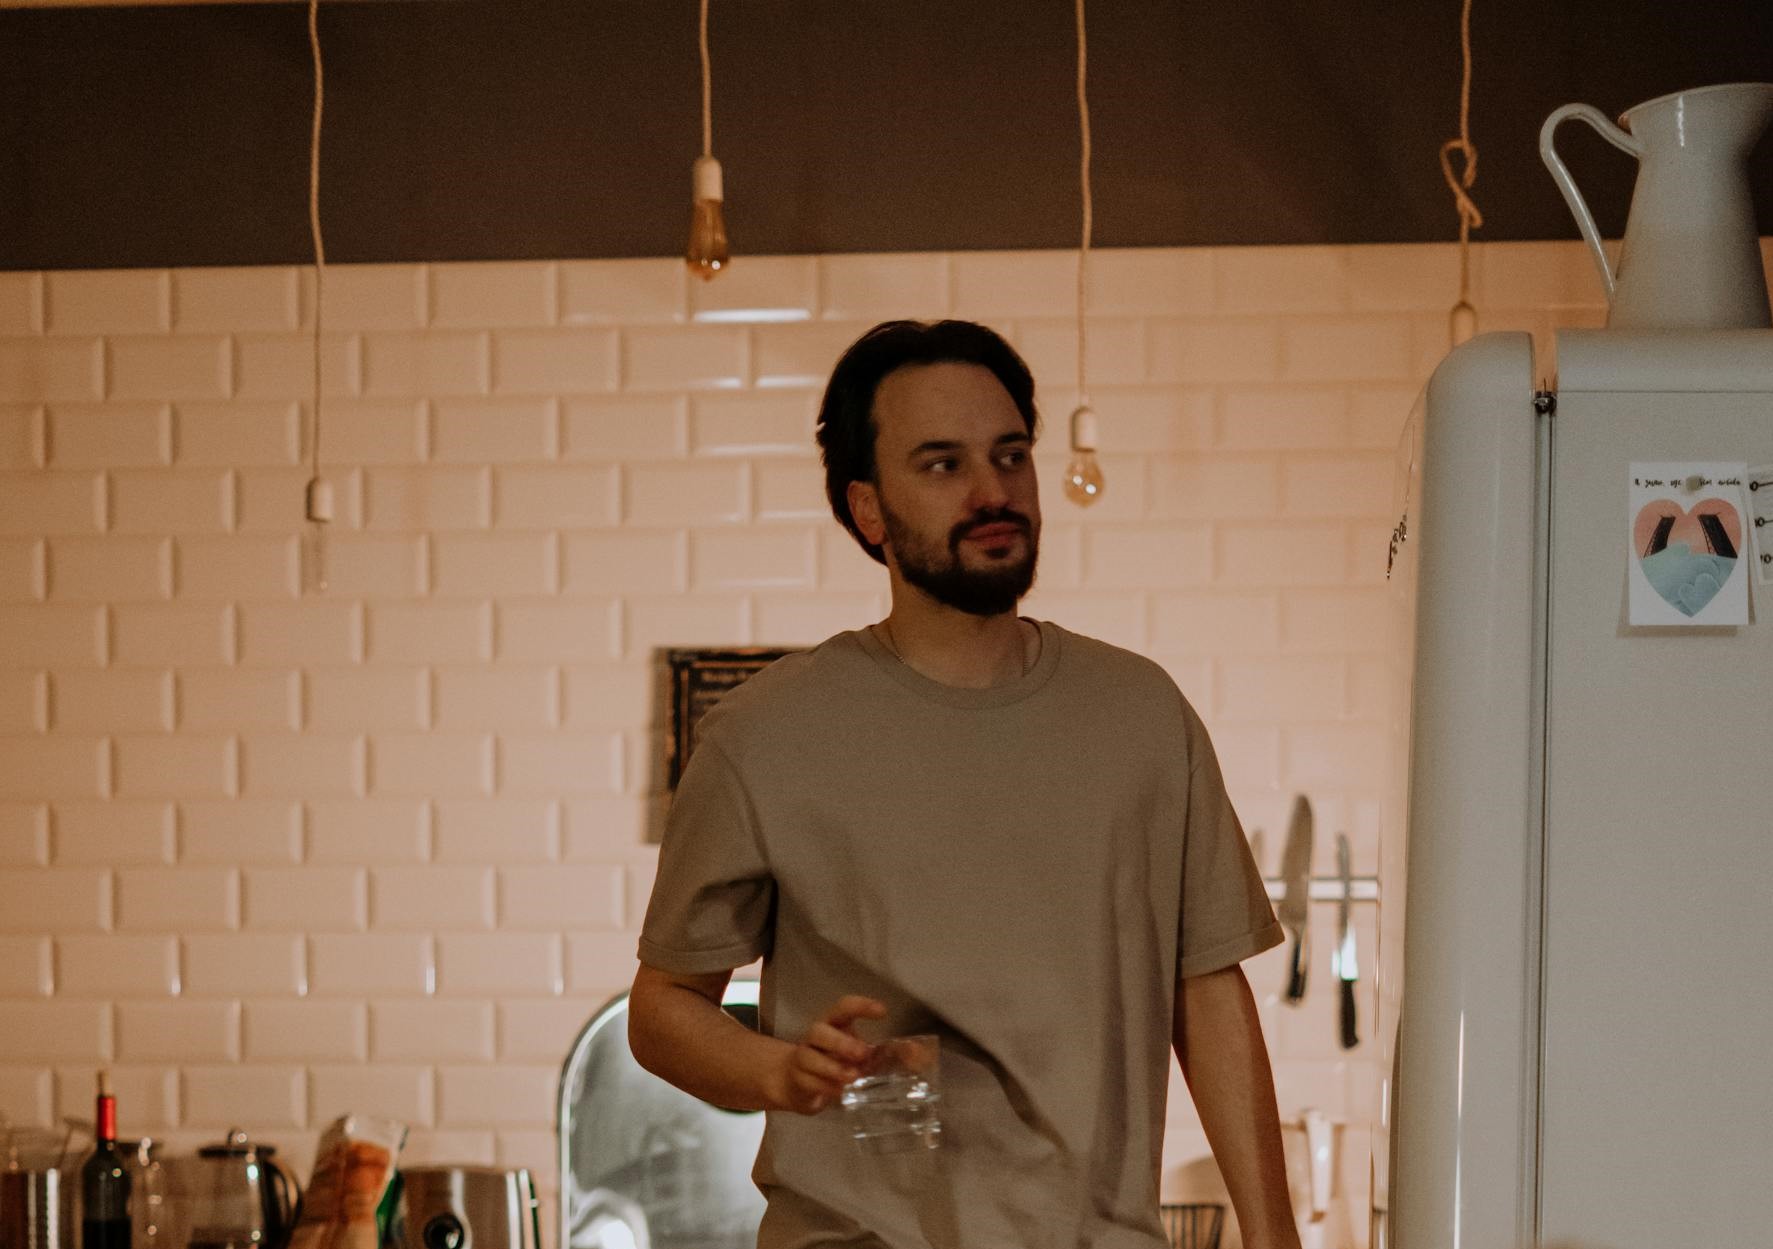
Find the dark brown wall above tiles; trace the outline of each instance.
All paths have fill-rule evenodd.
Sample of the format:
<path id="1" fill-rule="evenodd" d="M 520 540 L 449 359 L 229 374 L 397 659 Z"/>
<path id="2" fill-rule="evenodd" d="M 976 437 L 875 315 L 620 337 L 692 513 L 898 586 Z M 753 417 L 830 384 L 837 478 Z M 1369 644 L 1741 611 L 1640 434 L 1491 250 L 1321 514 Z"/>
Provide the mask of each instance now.
<path id="1" fill-rule="evenodd" d="M 665 255 L 681 249 L 700 126 L 694 0 L 327 0 L 321 18 L 328 71 L 323 204 L 330 259 L 344 262 Z M 1078 226 L 1072 6 L 1064 0 L 713 0 L 715 152 L 723 160 L 734 249 L 751 254 L 1075 246 Z M 1095 0 L 1088 15 L 1099 246 L 1449 240 L 1457 225 L 1435 152 L 1458 125 L 1458 0 Z M 0 12 L 0 269 L 305 262 L 311 258 L 305 200 L 311 80 L 302 3 Z M 1773 6 L 1764 1 L 1476 0 L 1473 119 L 1485 240 L 1573 237 L 1574 228 L 1535 151 L 1538 124 L 1556 104 L 1583 99 L 1611 112 L 1670 89 L 1773 75 Z M 1609 233 L 1622 229 L 1633 166 L 1583 127 L 1569 128 L 1568 156 Z M 1761 227 L 1773 230 L 1773 142 L 1756 154 Z"/>

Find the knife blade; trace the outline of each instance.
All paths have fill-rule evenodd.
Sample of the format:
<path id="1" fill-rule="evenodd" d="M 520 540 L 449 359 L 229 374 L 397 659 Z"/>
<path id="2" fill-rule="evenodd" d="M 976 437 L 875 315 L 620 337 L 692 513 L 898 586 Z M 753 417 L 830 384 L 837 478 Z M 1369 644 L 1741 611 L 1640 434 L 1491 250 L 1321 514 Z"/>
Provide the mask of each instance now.
<path id="1" fill-rule="evenodd" d="M 1338 945 L 1332 959 L 1333 972 L 1340 984 L 1340 1037 L 1342 1049 L 1353 1049 L 1359 1042 L 1356 1017 L 1355 986 L 1359 976 L 1354 933 L 1350 920 L 1351 904 L 1350 894 L 1351 882 L 1349 842 L 1345 834 L 1338 834 L 1336 844 L 1338 874 L 1341 888 L 1339 904 L 1339 930 Z"/>
<path id="2" fill-rule="evenodd" d="M 1313 817 L 1309 800 L 1302 794 L 1296 797 L 1289 823 L 1287 838 L 1283 851 L 1281 874 L 1285 891 L 1277 909 L 1277 917 L 1282 925 L 1294 938 L 1285 1001 L 1296 1004 L 1304 998 L 1306 987 L 1306 972 L 1309 960 L 1308 932 L 1310 868 L 1312 855 Z"/>

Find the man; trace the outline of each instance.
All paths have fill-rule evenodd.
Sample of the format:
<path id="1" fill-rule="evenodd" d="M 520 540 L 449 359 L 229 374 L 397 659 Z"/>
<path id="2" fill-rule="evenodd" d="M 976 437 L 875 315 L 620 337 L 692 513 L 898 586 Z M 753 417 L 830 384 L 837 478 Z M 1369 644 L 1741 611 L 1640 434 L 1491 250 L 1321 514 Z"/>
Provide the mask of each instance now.
<path id="1" fill-rule="evenodd" d="M 715 1105 L 770 1112 L 754 1176 L 768 1202 L 758 1240 L 763 1249 L 1033 1249 L 1159 1249 L 1158 1184 L 1170 1047 L 1177 1052 L 1251 1249 L 1295 1248 L 1271 1077 L 1253 1000 L 1238 963 L 1281 939 L 1203 726 L 1166 674 L 1146 659 L 1014 612 L 1034 577 L 1040 530 L 1032 377 L 1011 346 L 982 325 L 887 322 L 862 337 L 835 366 L 818 419 L 829 495 L 836 516 L 889 574 L 893 606 L 884 621 L 776 662 L 710 710 L 672 806 L 630 1001 L 630 1045 L 647 1069 Z M 941 1148 L 881 1158 L 856 1148 L 836 1101 L 878 1040 L 927 1032 L 941 1036 Z M 762 1033 L 749 1032 L 717 1007 L 732 970 L 762 956 Z"/>

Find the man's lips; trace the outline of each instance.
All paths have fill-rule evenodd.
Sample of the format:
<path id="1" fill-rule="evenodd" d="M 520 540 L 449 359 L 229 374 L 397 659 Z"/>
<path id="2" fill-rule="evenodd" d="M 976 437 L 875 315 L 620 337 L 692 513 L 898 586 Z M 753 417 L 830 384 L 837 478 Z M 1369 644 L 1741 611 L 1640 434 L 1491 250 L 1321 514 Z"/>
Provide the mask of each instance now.
<path id="1" fill-rule="evenodd" d="M 963 535 L 964 540 L 990 541 L 1023 534 L 1025 530 L 1021 525 L 1005 522 L 994 522 L 971 529 Z"/>

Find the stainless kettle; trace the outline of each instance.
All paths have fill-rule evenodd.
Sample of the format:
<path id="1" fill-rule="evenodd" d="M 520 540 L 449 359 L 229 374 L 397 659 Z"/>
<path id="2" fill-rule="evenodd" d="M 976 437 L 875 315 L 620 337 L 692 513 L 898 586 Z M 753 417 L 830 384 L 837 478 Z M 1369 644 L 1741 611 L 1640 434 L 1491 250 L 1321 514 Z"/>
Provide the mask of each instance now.
<path id="1" fill-rule="evenodd" d="M 185 1195 L 189 1203 L 189 1232 L 185 1249 L 282 1249 L 294 1225 L 302 1191 L 291 1172 L 273 1158 L 274 1146 L 253 1143 L 242 1130 L 232 1129 L 225 1141 L 200 1148 L 195 1159 L 183 1161 Z"/>
<path id="2" fill-rule="evenodd" d="M 401 1168 L 402 1191 L 390 1239 L 395 1249 L 539 1249 L 539 1212 L 535 1186 L 528 1170 L 472 1166 L 435 1165 Z"/>

